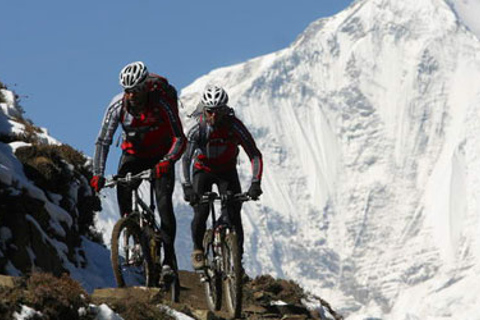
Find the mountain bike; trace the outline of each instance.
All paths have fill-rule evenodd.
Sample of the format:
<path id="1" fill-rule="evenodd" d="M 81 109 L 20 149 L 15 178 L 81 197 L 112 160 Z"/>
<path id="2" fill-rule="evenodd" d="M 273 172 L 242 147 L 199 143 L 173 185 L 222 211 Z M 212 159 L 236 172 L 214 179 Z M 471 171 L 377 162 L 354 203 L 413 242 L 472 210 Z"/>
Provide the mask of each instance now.
<path id="1" fill-rule="evenodd" d="M 211 226 L 206 232 L 203 241 L 205 261 L 205 266 L 201 273 L 201 282 L 203 282 L 208 306 L 212 312 L 221 310 L 222 298 L 224 293 L 228 312 L 234 318 L 240 318 L 242 307 L 242 286 L 243 270 L 241 262 L 241 257 L 237 234 L 230 222 L 229 211 L 228 209 L 226 218 L 222 215 L 219 220 L 216 219 L 214 201 L 220 201 L 223 207 L 232 202 L 242 202 L 251 200 L 247 193 L 219 195 L 214 192 L 206 192 L 197 203 L 204 204 L 208 203 L 212 221 Z M 222 290 L 222 282 L 223 284 L 223 293 Z"/>
<path id="2" fill-rule="evenodd" d="M 148 287 L 160 287 L 169 293 L 172 302 L 178 302 L 180 291 L 177 262 L 175 257 L 173 268 L 175 272 L 173 279 L 164 279 L 161 273 L 164 254 L 163 249 L 162 232 L 155 218 L 153 175 L 152 170 L 146 170 L 135 175 L 129 173 L 124 177 L 115 176 L 106 180 L 105 187 L 115 187 L 118 183 L 133 186 L 133 210 L 130 214 L 119 219 L 113 229 L 111 243 L 111 255 L 112 267 L 118 287 L 128 287 L 140 283 Z M 150 206 L 146 204 L 140 195 L 138 189 L 139 184 L 145 180 L 150 181 Z"/>

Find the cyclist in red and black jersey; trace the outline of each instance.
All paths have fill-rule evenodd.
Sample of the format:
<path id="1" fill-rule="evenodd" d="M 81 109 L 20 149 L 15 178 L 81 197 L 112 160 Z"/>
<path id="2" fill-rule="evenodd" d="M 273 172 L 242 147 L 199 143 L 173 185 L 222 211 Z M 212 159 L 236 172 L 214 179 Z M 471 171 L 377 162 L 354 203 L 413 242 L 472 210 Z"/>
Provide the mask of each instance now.
<path id="1" fill-rule="evenodd" d="M 227 106 L 228 96 L 224 89 L 216 86 L 211 86 L 206 89 L 203 95 L 200 107 L 202 111 L 195 126 L 189 130 L 187 149 L 182 159 L 184 178 L 183 188 L 185 200 L 193 204 L 195 215 L 191 225 L 194 248 L 192 255 L 192 264 L 195 269 L 201 269 L 204 265 L 203 248 L 202 244 L 209 212 L 208 204 L 195 204 L 196 200 L 206 192 L 212 191 L 213 184 L 217 185 L 220 195 L 230 192 L 234 194 L 242 192 L 236 166 L 240 145 L 245 150 L 252 164 L 252 179 L 248 193 L 255 201 L 262 194 L 261 183 L 263 162 L 261 153 L 258 149 L 252 136 L 246 127 L 234 114 L 232 109 Z M 241 218 L 241 202 L 231 204 L 231 221 L 239 237 L 239 246 L 243 254 L 243 230 Z M 222 217 L 224 212 L 228 208 L 222 208 Z M 193 171 L 191 169 L 193 161 Z"/>
<path id="2" fill-rule="evenodd" d="M 122 154 L 118 169 L 118 176 L 125 176 L 128 172 L 135 174 L 150 168 L 154 168 L 156 177 L 154 184 L 158 210 L 161 217 L 161 227 L 164 237 L 165 251 L 164 274 L 171 273 L 175 255 L 174 244 L 176 233 L 176 219 L 173 211 L 172 198 L 175 178 L 174 173 L 174 164 L 180 158 L 186 147 L 186 140 L 178 113 L 177 98 L 176 90 L 165 78 L 149 72 L 143 62 L 134 62 L 124 67 L 120 73 L 120 83 L 124 90 L 123 94 L 117 95 L 108 106 L 96 144 L 93 166 L 94 176 L 91 181 L 91 185 L 97 193 L 103 186 L 105 181 L 104 176 L 106 159 L 115 131 L 120 123 L 123 130 Z M 117 189 L 117 198 L 121 215 L 128 215 L 132 210 L 132 188 L 118 184 Z"/>

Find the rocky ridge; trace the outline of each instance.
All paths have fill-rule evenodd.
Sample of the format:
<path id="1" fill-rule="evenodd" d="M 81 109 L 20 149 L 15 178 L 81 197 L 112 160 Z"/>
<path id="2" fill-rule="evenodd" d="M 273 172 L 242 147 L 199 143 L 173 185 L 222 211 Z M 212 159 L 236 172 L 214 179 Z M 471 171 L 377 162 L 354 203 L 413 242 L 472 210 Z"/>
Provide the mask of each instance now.
<path id="1" fill-rule="evenodd" d="M 179 303 L 170 303 L 168 297 L 159 289 L 142 287 L 97 289 L 90 295 L 83 289 L 79 283 L 65 275 L 58 278 L 48 274 L 37 273 L 27 277 L 19 278 L 0 276 L 0 319 L 7 319 L 16 313 L 18 314 L 26 307 L 31 308 L 37 315 L 36 319 L 77 319 L 81 320 L 98 319 L 100 312 L 99 308 L 108 308 L 122 319 L 134 319 L 138 320 L 157 319 L 178 319 L 178 315 L 182 314 L 196 320 L 220 320 L 229 319 L 228 313 L 223 310 L 214 313 L 209 311 L 204 296 L 203 286 L 200 282 L 197 274 L 191 272 L 181 271 L 180 275 L 182 286 Z M 244 297 L 242 319 L 301 320 L 313 319 L 332 320 L 340 320 L 344 318 L 335 312 L 328 303 L 318 297 L 310 296 L 294 282 L 279 279 L 275 279 L 270 276 L 263 276 L 246 280 L 244 286 Z M 308 308 L 304 305 L 316 303 L 323 307 Z"/>

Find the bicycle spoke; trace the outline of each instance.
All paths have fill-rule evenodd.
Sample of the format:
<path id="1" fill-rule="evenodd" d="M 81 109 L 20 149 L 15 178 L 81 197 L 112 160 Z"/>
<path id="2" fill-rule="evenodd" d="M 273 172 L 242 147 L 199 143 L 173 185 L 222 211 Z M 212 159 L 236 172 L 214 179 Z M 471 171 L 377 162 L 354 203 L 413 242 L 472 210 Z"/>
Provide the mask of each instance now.
<path id="1" fill-rule="evenodd" d="M 206 253 L 206 267 L 204 271 L 204 286 L 208 308 L 212 311 L 217 311 L 221 309 L 222 297 L 222 289 L 221 274 L 217 267 L 218 263 L 216 260 L 216 256 L 214 252 L 212 231 L 210 228 L 206 233 L 204 237 L 204 246 Z"/>
<path id="2" fill-rule="evenodd" d="M 112 233 L 112 266 L 118 287 L 141 285 L 147 285 L 152 272 L 152 266 L 146 261 L 149 261 L 148 251 L 145 244 L 142 240 L 141 231 L 137 224 L 127 218 L 122 218 L 116 224 Z"/>

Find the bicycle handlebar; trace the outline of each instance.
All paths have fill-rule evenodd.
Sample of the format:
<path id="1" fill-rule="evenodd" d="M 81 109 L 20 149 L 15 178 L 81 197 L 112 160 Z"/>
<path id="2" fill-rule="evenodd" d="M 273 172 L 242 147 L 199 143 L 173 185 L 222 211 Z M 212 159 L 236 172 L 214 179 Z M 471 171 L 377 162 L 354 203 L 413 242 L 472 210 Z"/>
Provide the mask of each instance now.
<path id="1" fill-rule="evenodd" d="M 226 194 L 220 195 L 215 192 L 206 192 L 198 201 L 199 204 L 202 204 L 217 201 L 215 200 L 226 201 L 233 201 L 244 202 L 248 201 L 253 200 L 247 193 L 230 194 Z"/>
<path id="2" fill-rule="evenodd" d="M 128 184 L 143 180 L 148 180 L 152 179 L 153 175 L 153 171 L 152 169 L 148 169 L 146 170 L 141 172 L 137 174 L 133 175 L 129 172 L 125 177 L 120 177 L 117 175 L 115 175 L 109 178 L 107 178 L 104 187 L 113 187 L 120 183 L 121 184 Z"/>

